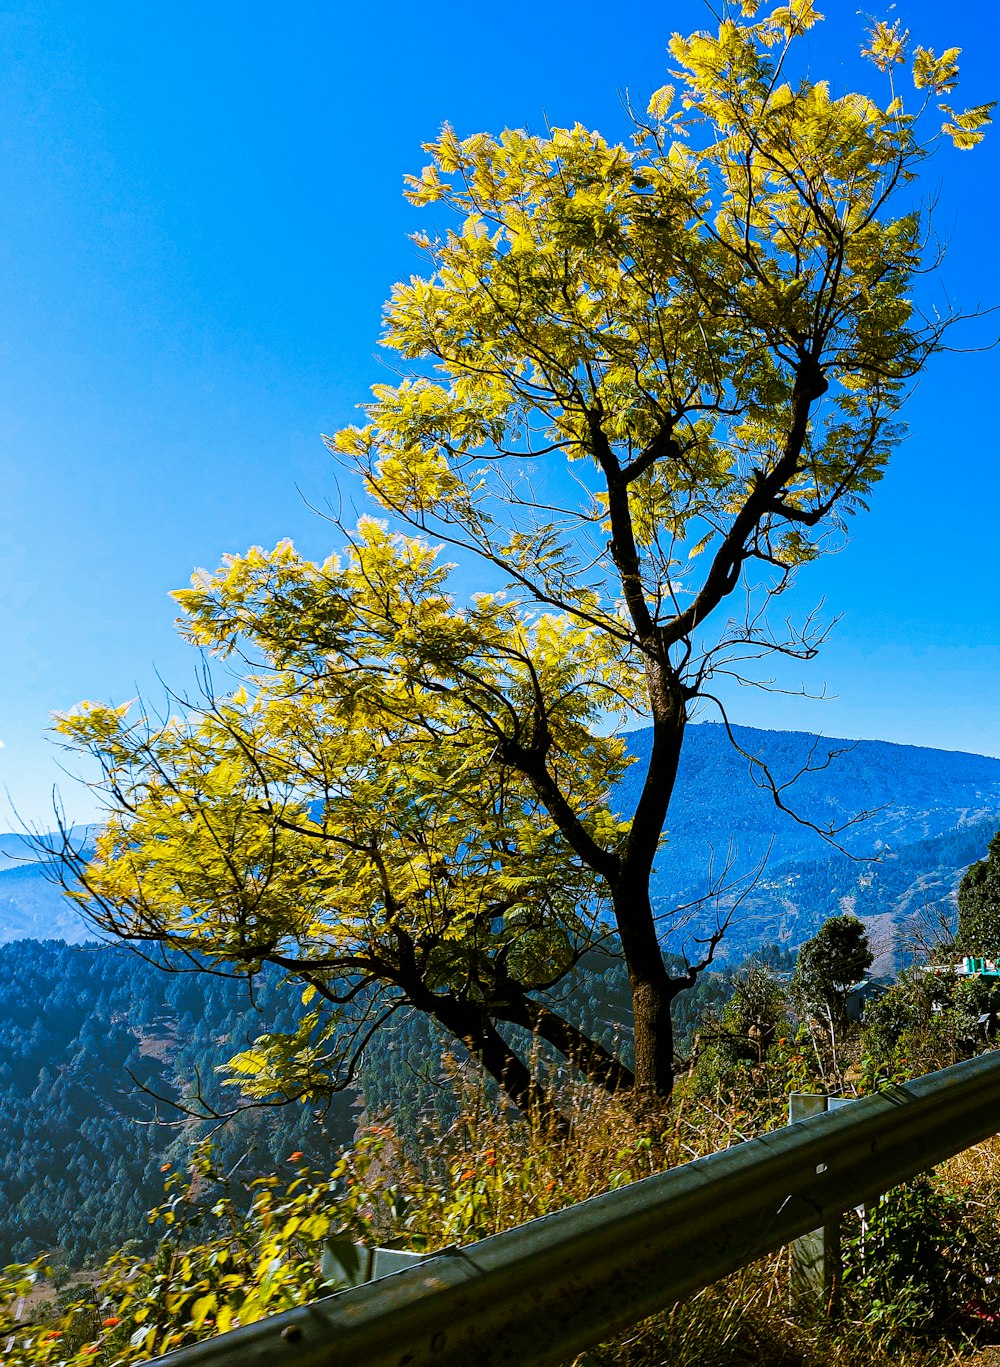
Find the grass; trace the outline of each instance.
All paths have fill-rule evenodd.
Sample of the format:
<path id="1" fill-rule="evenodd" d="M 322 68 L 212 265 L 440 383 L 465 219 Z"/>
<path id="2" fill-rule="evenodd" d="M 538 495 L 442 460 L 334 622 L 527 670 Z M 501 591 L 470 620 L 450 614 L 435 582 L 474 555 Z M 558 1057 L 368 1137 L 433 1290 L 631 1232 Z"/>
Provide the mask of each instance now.
<path id="1" fill-rule="evenodd" d="M 791 1310 L 788 1249 L 742 1270 L 576 1359 L 574 1367 L 717 1367 L 751 1363 L 766 1367 L 924 1367 L 972 1361 L 982 1346 L 1000 1336 L 1000 1289 L 992 1281 L 1000 1266 L 1000 1139 L 991 1140 L 952 1159 L 930 1180 L 892 1194 L 869 1219 L 865 1250 L 858 1241 L 840 1318 L 833 1322 Z M 444 1133 L 428 1134 L 424 1149 L 429 1166 L 421 1178 L 396 1167 L 394 1184 L 414 1192 L 403 1221 L 384 1226 L 384 1234 L 423 1249 L 482 1238 L 556 1209 L 750 1138 L 763 1116 L 752 1107 L 681 1093 L 655 1136 L 614 1100 L 581 1087 L 564 1087 L 561 1100 L 575 1127 L 571 1141 L 553 1141 L 537 1128 L 509 1118 L 467 1083 L 460 1118 Z M 770 1107 L 768 1119 L 781 1122 L 782 1107 Z"/>

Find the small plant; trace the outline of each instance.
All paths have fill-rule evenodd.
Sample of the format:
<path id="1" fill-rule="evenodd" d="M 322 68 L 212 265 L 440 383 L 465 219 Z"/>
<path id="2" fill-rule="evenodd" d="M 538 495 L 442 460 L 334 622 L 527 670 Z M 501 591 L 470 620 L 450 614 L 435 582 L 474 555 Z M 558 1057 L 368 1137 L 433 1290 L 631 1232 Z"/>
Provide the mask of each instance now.
<path id="1" fill-rule="evenodd" d="M 964 1201 L 941 1180 L 922 1176 L 883 1195 L 860 1221 L 860 1228 L 845 1243 L 844 1286 L 861 1317 L 895 1331 L 907 1331 L 956 1320 L 961 1306 L 982 1302 L 987 1289 L 977 1265 L 975 1232 L 968 1220 Z"/>

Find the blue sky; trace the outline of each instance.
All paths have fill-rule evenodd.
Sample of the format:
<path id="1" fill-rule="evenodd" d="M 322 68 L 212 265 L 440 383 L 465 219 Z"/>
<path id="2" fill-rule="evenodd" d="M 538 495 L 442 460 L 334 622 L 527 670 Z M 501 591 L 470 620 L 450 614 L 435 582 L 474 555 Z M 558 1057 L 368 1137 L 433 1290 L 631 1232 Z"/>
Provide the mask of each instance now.
<path id="1" fill-rule="evenodd" d="M 45 824 L 55 781 L 71 816 L 89 816 L 88 798 L 61 775 L 45 733 L 50 713 L 86 697 L 118 701 L 157 690 L 157 674 L 181 687 L 193 680 L 192 653 L 175 639 L 170 591 L 225 553 L 290 535 L 309 556 L 336 548 L 336 531 L 311 509 L 339 497 L 332 464 L 319 437 L 347 423 L 381 371 L 375 355 L 382 303 L 393 281 L 420 267 L 406 235 L 423 222 L 401 199 L 402 176 L 424 164 L 420 146 L 448 118 L 461 132 L 581 121 L 614 138 L 628 134 L 619 97 L 627 86 L 637 103 L 665 80 L 669 32 L 707 26 L 711 16 L 700 0 L 630 6 L 623 21 L 590 0 L 500 9 L 442 2 L 430 8 L 392 3 L 367 11 L 344 3 L 238 4 L 14 3 L 0 15 L 0 733 L 0 785 L 24 817 Z M 1000 622 L 996 524 L 1000 498 L 993 397 L 997 352 L 938 357 L 908 407 L 911 435 L 844 551 L 806 573 L 794 601 L 843 615 L 831 644 L 801 678 L 825 703 L 739 691 L 731 705 L 740 722 L 1000 754 Z M 1000 301 L 996 261 L 1000 143 L 995 135 L 972 155 L 943 150 L 929 167 L 921 192 L 938 196 L 936 226 L 950 248 L 943 276 L 950 298 L 966 310 Z M 995 8 L 977 0 L 942 16 L 939 7 L 919 0 L 894 9 L 922 43 L 962 46 L 965 103 L 997 96 Z M 810 40 L 813 70 L 840 85 L 872 80 L 856 59 L 861 22 L 851 4 L 827 0 L 829 19 Z M 986 344 L 1000 327 L 987 319 L 954 336 L 968 347 Z M 3 804 L 0 829 L 15 820 Z"/>

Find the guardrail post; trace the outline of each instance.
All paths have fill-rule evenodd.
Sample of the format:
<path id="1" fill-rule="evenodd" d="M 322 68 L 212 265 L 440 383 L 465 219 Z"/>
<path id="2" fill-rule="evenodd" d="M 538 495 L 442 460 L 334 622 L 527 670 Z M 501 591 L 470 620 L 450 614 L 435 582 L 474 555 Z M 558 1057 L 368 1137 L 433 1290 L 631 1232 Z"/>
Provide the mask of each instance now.
<path id="1" fill-rule="evenodd" d="M 432 1254 L 418 1253 L 384 1247 L 373 1247 L 354 1242 L 345 1235 L 328 1238 L 323 1245 L 320 1268 L 323 1281 L 340 1289 L 359 1286 L 385 1277 L 427 1260 Z"/>
<path id="2" fill-rule="evenodd" d="M 839 1314 L 841 1273 L 841 1227 L 837 1218 L 795 1240 L 791 1245 L 791 1295 L 800 1306 L 812 1308 L 817 1312 L 832 1318 Z M 829 1097 L 821 1094 L 791 1093 L 789 1097 L 789 1124 L 805 1120 L 850 1103 L 848 1098 Z"/>

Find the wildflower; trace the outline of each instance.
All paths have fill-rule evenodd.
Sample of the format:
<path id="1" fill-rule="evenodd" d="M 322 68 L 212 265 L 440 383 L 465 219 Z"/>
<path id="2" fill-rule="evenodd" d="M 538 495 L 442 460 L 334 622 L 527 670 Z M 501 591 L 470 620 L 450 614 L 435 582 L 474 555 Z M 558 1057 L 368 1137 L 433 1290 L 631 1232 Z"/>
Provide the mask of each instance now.
<path id="1" fill-rule="evenodd" d="M 303 1152 L 297 1150 L 289 1155 L 287 1161 L 294 1162 L 301 1160 L 304 1156 Z"/>
<path id="2" fill-rule="evenodd" d="M 962 1312 L 974 1318 L 983 1322 L 992 1324 L 997 1322 L 998 1316 L 990 1311 L 979 1299 L 974 1299 L 962 1305 Z"/>
<path id="3" fill-rule="evenodd" d="M 160 1172 L 167 1172 L 171 1167 L 171 1165 L 168 1161 L 160 1166 Z"/>
<path id="4" fill-rule="evenodd" d="M 460 1181 L 464 1181 L 472 1179 L 476 1175 L 474 1169 L 466 1169 L 460 1176 Z"/>
<path id="5" fill-rule="evenodd" d="M 102 1328 L 112 1328 L 118 1326 L 121 1322 L 121 1317 L 112 1315 L 102 1320 Z"/>

